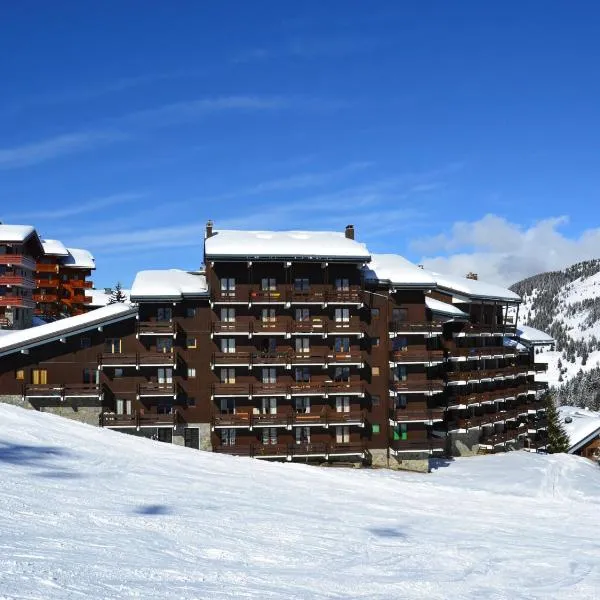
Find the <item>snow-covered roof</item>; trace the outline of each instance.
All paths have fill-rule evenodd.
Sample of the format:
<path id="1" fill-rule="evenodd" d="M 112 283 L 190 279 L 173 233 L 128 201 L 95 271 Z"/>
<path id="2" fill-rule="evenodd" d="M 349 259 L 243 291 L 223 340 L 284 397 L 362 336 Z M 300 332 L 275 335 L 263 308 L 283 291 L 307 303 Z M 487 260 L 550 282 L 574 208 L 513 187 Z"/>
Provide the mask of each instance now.
<path id="1" fill-rule="evenodd" d="M 469 319 L 469 315 L 461 310 L 455 306 L 438 300 L 428 296 L 425 299 L 425 304 L 432 312 L 448 316 L 455 318 L 465 319 Z"/>
<path id="2" fill-rule="evenodd" d="M 13 332 L 0 338 L 0 356 L 8 354 L 53 341 L 69 335 L 77 334 L 101 325 L 105 326 L 135 316 L 138 309 L 127 304 L 116 303 L 83 314 L 59 320 L 39 326 Z"/>
<path id="3" fill-rule="evenodd" d="M 545 345 L 552 344 L 556 341 L 550 335 L 542 331 L 526 325 L 518 325 L 516 331 L 516 337 L 522 341 L 534 345 L 538 344 Z"/>
<path id="4" fill-rule="evenodd" d="M 572 453 L 578 450 L 587 443 L 600 435 L 600 413 L 586 409 L 570 406 L 561 406 L 558 410 L 562 423 L 567 434 L 571 445 L 568 453 Z"/>
<path id="5" fill-rule="evenodd" d="M 364 276 L 367 281 L 375 281 L 388 283 L 393 286 L 428 288 L 436 285 L 435 280 L 430 273 L 418 267 L 400 255 L 394 254 L 372 254 L 371 261 L 368 266 L 364 267 L 363 272 Z"/>
<path id="6" fill-rule="evenodd" d="M 325 231 L 257 231 L 219 230 L 205 240 L 205 258 L 209 260 L 215 258 L 248 259 L 273 258 L 304 259 L 322 260 L 327 259 L 369 261 L 370 255 L 366 245 L 345 237 L 344 233 Z"/>
<path id="7" fill-rule="evenodd" d="M 60 240 L 45 239 L 41 241 L 44 250 L 44 254 L 48 255 L 61 256 L 68 256 L 69 252 Z"/>
<path id="8" fill-rule="evenodd" d="M 521 301 L 520 296 L 506 288 L 478 280 L 469 279 L 465 277 L 458 277 L 441 274 L 434 272 L 428 272 L 437 283 L 438 287 L 465 296 L 472 298 L 517 302 Z"/>
<path id="9" fill-rule="evenodd" d="M 138 272 L 131 288 L 131 299 L 135 301 L 149 299 L 177 300 L 185 297 L 204 296 L 208 294 L 208 287 L 205 276 L 200 274 L 193 274 L 182 270 L 173 269 L 169 270 L 147 270 Z"/>
<path id="10" fill-rule="evenodd" d="M 27 225 L 0 224 L 0 241 L 7 242 L 24 242 L 27 238 L 36 233 L 35 227 Z"/>
<path id="11" fill-rule="evenodd" d="M 61 261 L 63 265 L 75 268 L 90 269 L 96 269 L 95 260 L 92 254 L 88 251 L 84 249 L 71 248 L 67 248 L 68 255 Z"/>

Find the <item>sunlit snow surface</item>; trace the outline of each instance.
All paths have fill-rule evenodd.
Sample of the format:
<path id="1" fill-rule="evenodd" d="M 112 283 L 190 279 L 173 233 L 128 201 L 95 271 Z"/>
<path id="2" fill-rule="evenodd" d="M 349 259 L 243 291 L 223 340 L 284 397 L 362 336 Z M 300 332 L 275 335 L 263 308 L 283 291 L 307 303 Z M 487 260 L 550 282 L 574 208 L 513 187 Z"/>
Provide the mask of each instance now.
<path id="1" fill-rule="evenodd" d="M 600 598 L 600 468 L 573 455 L 549 457 L 520 453 L 456 460 L 428 475 L 401 474 L 384 471 L 333 469 L 261 462 L 194 451 L 74 423 L 51 415 L 0 405 L 0 598 L 73 599 L 137 598 L 202 599 L 253 598 L 309 599 L 334 598 L 404 599 L 473 598 L 481 599 L 548 598 Z"/>

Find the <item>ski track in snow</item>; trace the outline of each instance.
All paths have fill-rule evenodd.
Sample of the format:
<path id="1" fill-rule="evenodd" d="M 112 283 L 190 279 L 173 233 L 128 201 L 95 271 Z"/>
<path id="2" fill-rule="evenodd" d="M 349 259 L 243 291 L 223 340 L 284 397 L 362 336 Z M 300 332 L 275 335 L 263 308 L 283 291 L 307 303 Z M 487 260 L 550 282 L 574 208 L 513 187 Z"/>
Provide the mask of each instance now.
<path id="1" fill-rule="evenodd" d="M 102 599 L 133 598 L 216 599 L 444 599 L 448 598 L 507 599 L 600 599 L 600 543 L 599 539 L 600 469 L 584 459 L 571 456 L 543 456 L 521 452 L 443 462 L 429 475 L 373 470 L 326 469 L 294 464 L 274 464 L 189 450 L 79 424 L 54 416 L 0 404 L 0 599 Z"/>

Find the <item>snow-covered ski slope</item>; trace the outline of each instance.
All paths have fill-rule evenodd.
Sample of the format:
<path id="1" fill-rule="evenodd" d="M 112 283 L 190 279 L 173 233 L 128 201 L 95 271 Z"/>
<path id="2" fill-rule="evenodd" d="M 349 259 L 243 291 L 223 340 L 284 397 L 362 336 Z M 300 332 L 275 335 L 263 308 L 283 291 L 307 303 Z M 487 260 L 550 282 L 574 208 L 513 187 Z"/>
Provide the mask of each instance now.
<path id="1" fill-rule="evenodd" d="M 549 457 L 520 453 L 456 460 L 428 475 L 273 464 L 194 451 L 83 425 L 54 416 L 0 404 L 0 598 L 55 599 L 159 599 L 393 599 L 592 599 L 600 596 L 600 468 L 573 455 Z"/>

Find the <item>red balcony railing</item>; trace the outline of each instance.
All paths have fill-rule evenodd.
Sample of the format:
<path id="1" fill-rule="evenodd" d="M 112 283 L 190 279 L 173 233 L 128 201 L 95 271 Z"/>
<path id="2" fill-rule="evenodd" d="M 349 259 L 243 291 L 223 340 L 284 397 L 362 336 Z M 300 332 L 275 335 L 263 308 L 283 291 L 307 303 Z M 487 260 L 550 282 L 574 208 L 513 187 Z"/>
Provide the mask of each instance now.
<path id="1" fill-rule="evenodd" d="M 17 254 L 0 254 L 0 265 L 10 265 L 19 266 L 28 270 L 32 271 L 36 269 L 36 263 L 33 259 L 28 256 Z"/>
<path id="2" fill-rule="evenodd" d="M 59 273 L 60 267 L 56 264 L 49 264 L 37 263 L 37 266 L 34 262 L 34 268 L 36 272 L 41 273 Z"/>
<path id="3" fill-rule="evenodd" d="M 36 307 L 36 303 L 33 299 L 28 297 L 8 295 L 3 295 L 5 296 L 0 296 L 0 306 L 9 307 L 14 307 L 34 309 Z"/>
<path id="4" fill-rule="evenodd" d="M 31 278 L 20 275 L 0 275 L 0 286 L 12 286 L 30 289 L 34 289 L 36 286 L 36 282 Z"/>

